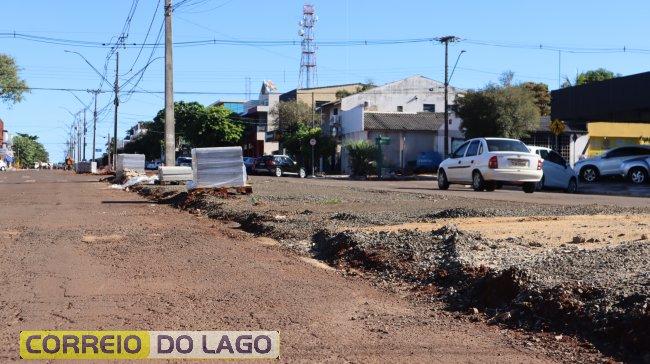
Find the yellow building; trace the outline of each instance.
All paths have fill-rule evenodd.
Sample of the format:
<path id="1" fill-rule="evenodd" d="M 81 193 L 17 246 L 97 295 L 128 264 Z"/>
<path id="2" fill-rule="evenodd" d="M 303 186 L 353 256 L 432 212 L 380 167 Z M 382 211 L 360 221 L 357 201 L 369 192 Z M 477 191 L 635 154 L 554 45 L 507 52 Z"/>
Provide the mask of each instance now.
<path id="1" fill-rule="evenodd" d="M 588 122 L 587 127 L 589 138 L 589 143 L 587 151 L 587 156 L 594 156 L 600 154 L 605 151 L 612 148 L 629 145 L 650 144 L 650 123 L 632 123 L 610 122 Z"/>

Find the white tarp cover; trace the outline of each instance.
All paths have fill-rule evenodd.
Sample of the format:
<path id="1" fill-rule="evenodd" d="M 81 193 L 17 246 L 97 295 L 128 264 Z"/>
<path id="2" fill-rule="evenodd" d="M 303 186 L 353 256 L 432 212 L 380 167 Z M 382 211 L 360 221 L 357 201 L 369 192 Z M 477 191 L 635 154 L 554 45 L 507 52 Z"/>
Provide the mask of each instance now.
<path id="1" fill-rule="evenodd" d="M 245 167 L 243 163 L 243 155 L 241 147 L 215 147 L 211 148 L 198 148 L 192 149 L 192 165 L 193 181 L 187 185 L 189 189 L 198 188 L 233 187 L 240 187 L 246 185 L 246 176 Z"/>
<path id="2" fill-rule="evenodd" d="M 159 180 L 164 182 L 173 181 L 189 181 L 193 179 L 192 167 L 182 166 L 159 166 L 158 172 Z"/>
<path id="3" fill-rule="evenodd" d="M 116 160 L 116 172 L 119 173 L 129 170 L 145 174 L 145 154 L 118 154 Z"/>

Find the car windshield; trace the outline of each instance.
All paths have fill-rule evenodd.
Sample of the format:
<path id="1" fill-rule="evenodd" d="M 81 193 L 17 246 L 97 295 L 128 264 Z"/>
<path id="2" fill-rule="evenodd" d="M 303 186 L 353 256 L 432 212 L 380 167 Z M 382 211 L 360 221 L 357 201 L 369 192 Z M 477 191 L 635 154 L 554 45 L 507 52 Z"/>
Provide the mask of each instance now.
<path id="1" fill-rule="evenodd" d="M 519 152 L 530 153 L 529 149 L 526 146 L 523 142 L 517 140 L 499 139 L 488 139 L 486 141 L 488 146 L 488 150 L 491 152 L 505 151 L 514 152 Z"/>

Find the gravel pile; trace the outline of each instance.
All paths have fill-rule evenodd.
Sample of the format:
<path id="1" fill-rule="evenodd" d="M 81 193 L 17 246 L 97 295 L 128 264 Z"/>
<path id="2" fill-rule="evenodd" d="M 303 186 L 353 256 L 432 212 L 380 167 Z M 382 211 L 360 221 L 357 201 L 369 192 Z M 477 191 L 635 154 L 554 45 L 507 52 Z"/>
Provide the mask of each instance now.
<path id="1" fill-rule="evenodd" d="M 345 232 L 334 234 L 321 233 L 316 236 L 314 248 L 317 257 L 341 267 L 349 266 L 374 271 L 381 279 L 406 281 L 420 287 L 436 286 L 439 298 L 445 300 L 455 310 L 480 310 L 487 315 L 488 321 L 537 330 L 550 330 L 579 335 L 589 339 L 605 351 L 628 359 L 641 358 L 649 352 L 650 340 L 650 246 L 648 241 L 629 242 L 615 247 L 587 250 L 573 246 L 538 252 L 536 248 L 515 239 L 495 241 L 459 231 L 451 226 L 432 232 L 422 232 L 406 230 L 395 232 Z"/>
<path id="2" fill-rule="evenodd" d="M 606 215 L 642 212 L 642 210 L 622 207 L 616 207 L 596 205 L 576 206 L 560 206 L 536 204 L 531 204 L 523 206 L 519 204 L 511 204 L 501 207 L 463 208 L 463 207 L 443 209 L 430 212 L 420 215 L 420 220 L 425 221 L 447 218 L 482 217 L 517 217 L 540 216 L 545 216 L 596 215 Z"/>

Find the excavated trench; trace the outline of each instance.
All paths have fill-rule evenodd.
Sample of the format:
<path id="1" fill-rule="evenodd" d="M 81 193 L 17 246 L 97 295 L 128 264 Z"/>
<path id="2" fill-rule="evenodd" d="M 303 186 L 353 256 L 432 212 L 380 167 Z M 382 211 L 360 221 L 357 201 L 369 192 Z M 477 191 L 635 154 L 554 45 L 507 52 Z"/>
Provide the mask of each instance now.
<path id="1" fill-rule="evenodd" d="M 650 252 L 647 241 L 628 241 L 612 246 L 590 249 L 563 245 L 541 251 L 532 244 L 518 239 L 488 239 L 479 234 L 462 231 L 453 226 L 445 226 L 432 231 L 407 230 L 385 231 L 333 230 L 325 228 L 314 229 L 306 233 L 280 221 L 276 217 L 250 211 L 237 211 L 221 203 L 191 193 L 166 191 L 149 187 L 137 187 L 137 192 L 153 200 L 180 208 L 204 213 L 211 218 L 238 222 L 244 230 L 254 234 L 284 241 L 310 241 L 309 249 L 294 249 L 341 269 L 353 268 L 366 271 L 385 281 L 407 283 L 415 289 L 433 295 L 451 310 L 462 312 L 479 312 L 488 322 L 535 331 L 551 331 L 581 337 L 591 342 L 603 352 L 624 360 L 647 360 L 650 356 L 650 277 L 648 272 Z M 427 219 L 494 216 L 492 212 L 470 211 L 463 209 L 449 209 L 430 214 Z M 331 216 L 331 220 L 354 221 L 356 214 L 339 212 Z"/>

